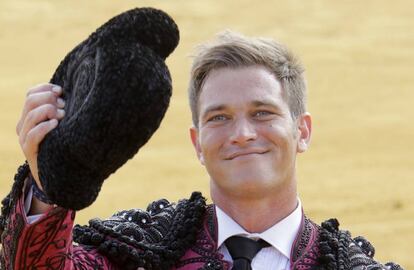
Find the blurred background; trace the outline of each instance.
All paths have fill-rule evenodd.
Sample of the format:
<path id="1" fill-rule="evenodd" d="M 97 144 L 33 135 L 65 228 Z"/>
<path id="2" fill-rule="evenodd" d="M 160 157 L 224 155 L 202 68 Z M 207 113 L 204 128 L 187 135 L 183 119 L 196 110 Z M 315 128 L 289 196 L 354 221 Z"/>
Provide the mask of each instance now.
<path id="1" fill-rule="evenodd" d="M 298 162 L 300 195 L 305 211 L 309 217 L 318 222 L 334 216 L 339 219 L 342 227 L 350 230 L 354 236 L 365 235 L 377 249 L 376 258 L 384 262 L 395 260 L 407 269 L 414 269 L 414 262 L 409 260 L 414 240 L 414 160 L 412 155 L 414 148 L 414 90 L 414 2 L 407 0 L 328 1 L 324 0 L 259 1 L 231 0 L 191 1 L 182 0 L 168 1 L 144 1 L 2 0 L 0 8 L 0 198 L 8 193 L 18 165 L 24 162 L 15 131 L 27 89 L 36 84 L 48 81 L 59 63 L 67 53 L 99 26 L 115 15 L 130 8 L 149 6 L 163 9 L 175 19 L 180 29 L 181 39 L 179 46 L 167 62 L 173 77 L 174 93 L 169 110 L 160 128 L 148 144 L 132 159 L 107 180 L 97 201 L 90 207 L 78 213 L 77 222 L 83 224 L 93 217 L 107 217 L 117 210 L 131 208 L 145 208 L 149 202 L 164 197 L 172 201 L 187 197 L 196 189 L 208 196 L 208 176 L 198 161 L 190 143 L 188 129 L 191 123 L 187 99 L 187 85 L 192 52 L 197 44 L 212 39 L 217 32 L 227 29 L 238 31 L 247 35 L 272 37 L 287 45 L 300 57 L 305 65 L 309 87 L 309 110 L 313 116 L 313 136 L 310 150 L 300 156 Z"/>

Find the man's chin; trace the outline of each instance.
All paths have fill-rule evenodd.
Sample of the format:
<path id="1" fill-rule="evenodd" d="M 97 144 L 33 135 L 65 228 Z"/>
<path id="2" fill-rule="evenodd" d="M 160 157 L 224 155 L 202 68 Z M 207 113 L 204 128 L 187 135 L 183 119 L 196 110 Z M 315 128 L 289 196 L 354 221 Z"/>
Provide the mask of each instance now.
<path id="1" fill-rule="evenodd" d="M 268 178 L 268 175 L 262 175 L 252 174 L 252 171 L 244 172 L 242 171 L 238 173 L 231 176 L 233 177 L 227 179 L 233 179 L 227 182 L 232 185 L 235 189 L 239 190 L 244 193 L 247 192 L 252 192 L 256 191 L 262 192 L 272 188 L 277 185 L 277 180 Z"/>

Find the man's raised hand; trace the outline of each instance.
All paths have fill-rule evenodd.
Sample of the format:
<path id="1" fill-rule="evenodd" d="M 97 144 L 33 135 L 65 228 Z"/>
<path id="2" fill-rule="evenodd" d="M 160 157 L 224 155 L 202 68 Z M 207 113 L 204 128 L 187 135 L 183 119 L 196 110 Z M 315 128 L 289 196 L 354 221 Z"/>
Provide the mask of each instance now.
<path id="1" fill-rule="evenodd" d="M 63 119 L 65 112 L 63 109 L 65 104 L 64 100 L 60 97 L 62 93 L 62 87 L 55 85 L 45 83 L 47 84 L 40 84 L 28 90 L 21 117 L 16 127 L 16 132 L 19 137 L 19 143 L 28 162 L 31 172 L 39 187 L 42 188 L 38 177 L 37 158 L 39 149 L 39 145 L 46 135 L 48 133 L 57 126 L 59 120 Z"/>

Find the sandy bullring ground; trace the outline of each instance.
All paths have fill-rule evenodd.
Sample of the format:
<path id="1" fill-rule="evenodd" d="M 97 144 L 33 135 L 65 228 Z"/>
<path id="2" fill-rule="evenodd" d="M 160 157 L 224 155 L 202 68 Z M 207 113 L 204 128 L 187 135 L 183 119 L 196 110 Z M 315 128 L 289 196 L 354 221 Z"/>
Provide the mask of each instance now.
<path id="1" fill-rule="evenodd" d="M 108 179 L 96 203 L 78 214 L 76 222 L 83 223 L 95 216 L 105 217 L 120 209 L 137 207 L 144 208 L 148 202 L 164 196 L 172 201 L 188 196 L 195 189 L 208 195 L 208 177 L 196 159 L 188 135 L 190 119 L 186 93 L 191 53 L 196 44 L 212 38 L 215 33 L 227 28 L 250 35 L 273 37 L 288 45 L 299 55 L 306 67 L 309 86 L 309 111 L 313 114 L 314 124 L 312 144 L 308 152 L 300 156 L 298 163 L 300 194 L 307 215 L 319 222 L 330 217 L 337 217 L 341 222 L 341 226 L 352 231 L 353 235 L 365 235 L 377 249 L 377 258 L 384 262 L 393 259 L 408 269 L 414 269 L 414 264 L 411 256 L 414 239 L 414 124 L 414 3 L 408 0 L 330 1 L 326 0 L 292 1 L 229 1 L 225 0 L 197 1 L 176 0 L 172 1 L 91 1 L 1 0 L 0 8 L 0 197 L 4 197 L 9 190 L 16 167 L 25 160 L 19 147 L 15 129 L 27 88 L 35 84 L 48 81 L 55 68 L 66 53 L 96 28 L 111 17 L 127 9 L 139 6 L 153 6 L 165 10 L 175 19 L 181 30 L 181 42 L 176 51 L 168 60 L 174 83 L 174 93 L 170 108 L 161 127 L 150 142 L 135 157 Z"/>

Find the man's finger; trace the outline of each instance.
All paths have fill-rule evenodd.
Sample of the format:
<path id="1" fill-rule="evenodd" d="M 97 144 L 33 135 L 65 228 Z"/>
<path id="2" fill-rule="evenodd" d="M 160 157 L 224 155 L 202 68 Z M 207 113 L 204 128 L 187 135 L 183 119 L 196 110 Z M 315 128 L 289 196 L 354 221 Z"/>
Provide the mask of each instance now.
<path id="1" fill-rule="evenodd" d="M 60 86 L 48 83 L 42 83 L 44 84 L 40 84 L 33 87 L 28 90 L 26 95 L 28 96 L 32 94 L 37 93 L 48 91 L 52 91 L 57 94 L 59 95 L 62 93 L 62 89 Z"/>
<path id="2" fill-rule="evenodd" d="M 57 105 L 59 108 L 63 108 L 64 104 L 63 100 L 57 98 L 63 93 L 63 89 L 60 86 L 48 83 L 44 83 L 36 85 L 28 90 L 26 96 L 27 96 L 26 100 L 21 117 L 18 122 L 16 126 L 16 131 L 17 135 L 19 135 L 26 116 L 27 112 L 34 108 L 32 104 L 29 109 L 28 107 L 27 109 L 27 101 L 32 99 L 30 98 L 37 95 L 41 93 L 47 93 L 47 92 L 51 93 L 56 96 L 57 100 Z"/>
<path id="3" fill-rule="evenodd" d="M 43 91 L 45 92 L 41 92 L 30 94 L 32 95 L 27 96 L 25 104 L 23 110 L 22 115 L 16 127 L 16 133 L 19 134 L 22 127 L 23 122 L 26 117 L 27 113 L 40 106 L 46 104 L 50 104 L 54 105 L 58 108 L 63 108 L 65 104 L 64 100 L 51 91 Z"/>
<path id="4" fill-rule="evenodd" d="M 25 118 L 21 129 L 19 135 L 21 143 L 25 142 L 27 134 L 31 130 L 37 125 L 44 121 L 50 120 L 51 119 L 55 119 L 59 120 L 63 118 L 65 113 L 64 110 L 56 108 L 54 105 L 49 104 L 45 104 L 36 108 L 29 112 Z"/>

